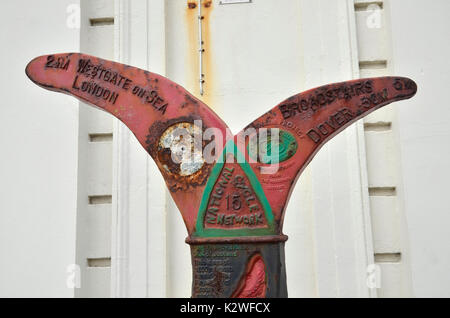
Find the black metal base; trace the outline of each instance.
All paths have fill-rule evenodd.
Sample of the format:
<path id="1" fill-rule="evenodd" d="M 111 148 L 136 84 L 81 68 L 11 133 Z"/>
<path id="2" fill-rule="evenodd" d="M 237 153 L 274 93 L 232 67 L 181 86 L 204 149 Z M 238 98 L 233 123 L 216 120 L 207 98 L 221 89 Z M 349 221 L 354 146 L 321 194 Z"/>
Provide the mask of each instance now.
<path id="1" fill-rule="evenodd" d="M 192 297 L 197 298 L 225 298 L 236 297 L 238 290 L 242 290 L 246 284 L 252 283 L 251 279 L 246 279 L 249 273 L 249 267 L 252 259 L 259 258 L 260 269 L 262 262 L 265 273 L 264 284 L 264 297 L 273 298 L 287 298 L 287 293 L 284 242 L 276 242 L 272 243 L 206 243 L 191 245 L 191 254 L 193 270 Z"/>

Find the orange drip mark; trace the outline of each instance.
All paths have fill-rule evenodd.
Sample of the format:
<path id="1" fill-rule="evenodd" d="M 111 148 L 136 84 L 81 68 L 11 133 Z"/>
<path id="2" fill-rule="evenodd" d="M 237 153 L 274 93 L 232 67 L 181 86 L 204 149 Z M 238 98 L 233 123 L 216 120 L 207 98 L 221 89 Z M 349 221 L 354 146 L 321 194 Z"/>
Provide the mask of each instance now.
<path id="1" fill-rule="evenodd" d="M 267 288 L 265 265 L 262 256 L 259 254 L 255 254 L 249 261 L 245 272 L 239 283 L 237 288 L 231 297 L 234 298 L 264 298 L 266 294 L 266 286 Z"/>

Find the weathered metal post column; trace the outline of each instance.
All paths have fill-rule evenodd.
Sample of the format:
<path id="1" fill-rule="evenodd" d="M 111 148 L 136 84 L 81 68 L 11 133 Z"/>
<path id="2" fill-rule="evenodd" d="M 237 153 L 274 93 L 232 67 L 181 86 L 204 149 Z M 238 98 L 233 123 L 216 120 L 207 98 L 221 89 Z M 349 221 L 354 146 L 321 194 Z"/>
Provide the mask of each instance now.
<path id="1" fill-rule="evenodd" d="M 182 215 L 188 234 L 187 243 L 191 245 L 193 272 L 192 297 L 287 297 L 284 245 L 287 238 L 282 231 L 285 209 L 291 193 L 299 176 L 322 146 L 334 136 L 356 121 L 379 108 L 392 102 L 412 97 L 416 92 L 417 86 L 411 79 L 400 77 L 389 77 L 362 79 L 327 85 L 290 97 L 251 123 L 234 137 L 223 121 L 211 109 L 180 86 L 164 77 L 133 67 L 78 53 L 67 53 L 38 57 L 27 65 L 26 72 L 32 81 L 43 88 L 72 95 L 117 117 L 132 131 L 140 143 L 153 158 L 165 180 L 167 186 Z"/>

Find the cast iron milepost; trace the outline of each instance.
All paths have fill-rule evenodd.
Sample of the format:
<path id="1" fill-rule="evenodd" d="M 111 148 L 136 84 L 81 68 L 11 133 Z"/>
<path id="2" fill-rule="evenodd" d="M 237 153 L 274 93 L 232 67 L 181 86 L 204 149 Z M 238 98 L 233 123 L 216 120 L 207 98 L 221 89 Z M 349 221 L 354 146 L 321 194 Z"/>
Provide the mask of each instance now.
<path id="1" fill-rule="evenodd" d="M 129 128 L 156 163 L 182 216 L 188 232 L 186 242 L 190 244 L 193 270 L 192 297 L 287 297 L 284 246 L 287 237 L 282 232 L 284 214 L 290 194 L 299 176 L 321 147 L 334 136 L 359 119 L 392 102 L 410 98 L 416 94 L 417 86 L 411 79 L 400 77 L 388 77 L 361 79 L 322 86 L 290 97 L 251 123 L 234 137 L 224 122 L 208 106 L 175 83 L 159 75 L 126 65 L 78 53 L 66 53 L 42 56 L 32 60 L 26 68 L 26 73 L 32 81 L 43 88 L 68 94 L 105 111 L 118 118 Z"/>

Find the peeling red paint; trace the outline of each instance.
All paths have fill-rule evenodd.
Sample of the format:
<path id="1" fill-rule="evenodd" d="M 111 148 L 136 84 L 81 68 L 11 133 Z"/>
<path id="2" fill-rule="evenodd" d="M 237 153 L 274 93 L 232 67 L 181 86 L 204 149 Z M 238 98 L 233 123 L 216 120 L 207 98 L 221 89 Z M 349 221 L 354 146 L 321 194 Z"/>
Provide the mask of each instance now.
<path id="1" fill-rule="evenodd" d="M 258 254 L 252 257 L 248 262 L 246 271 L 239 284 L 237 290 L 233 293 L 232 298 L 264 298 L 266 291 L 266 274 L 265 265 L 262 256 Z"/>

